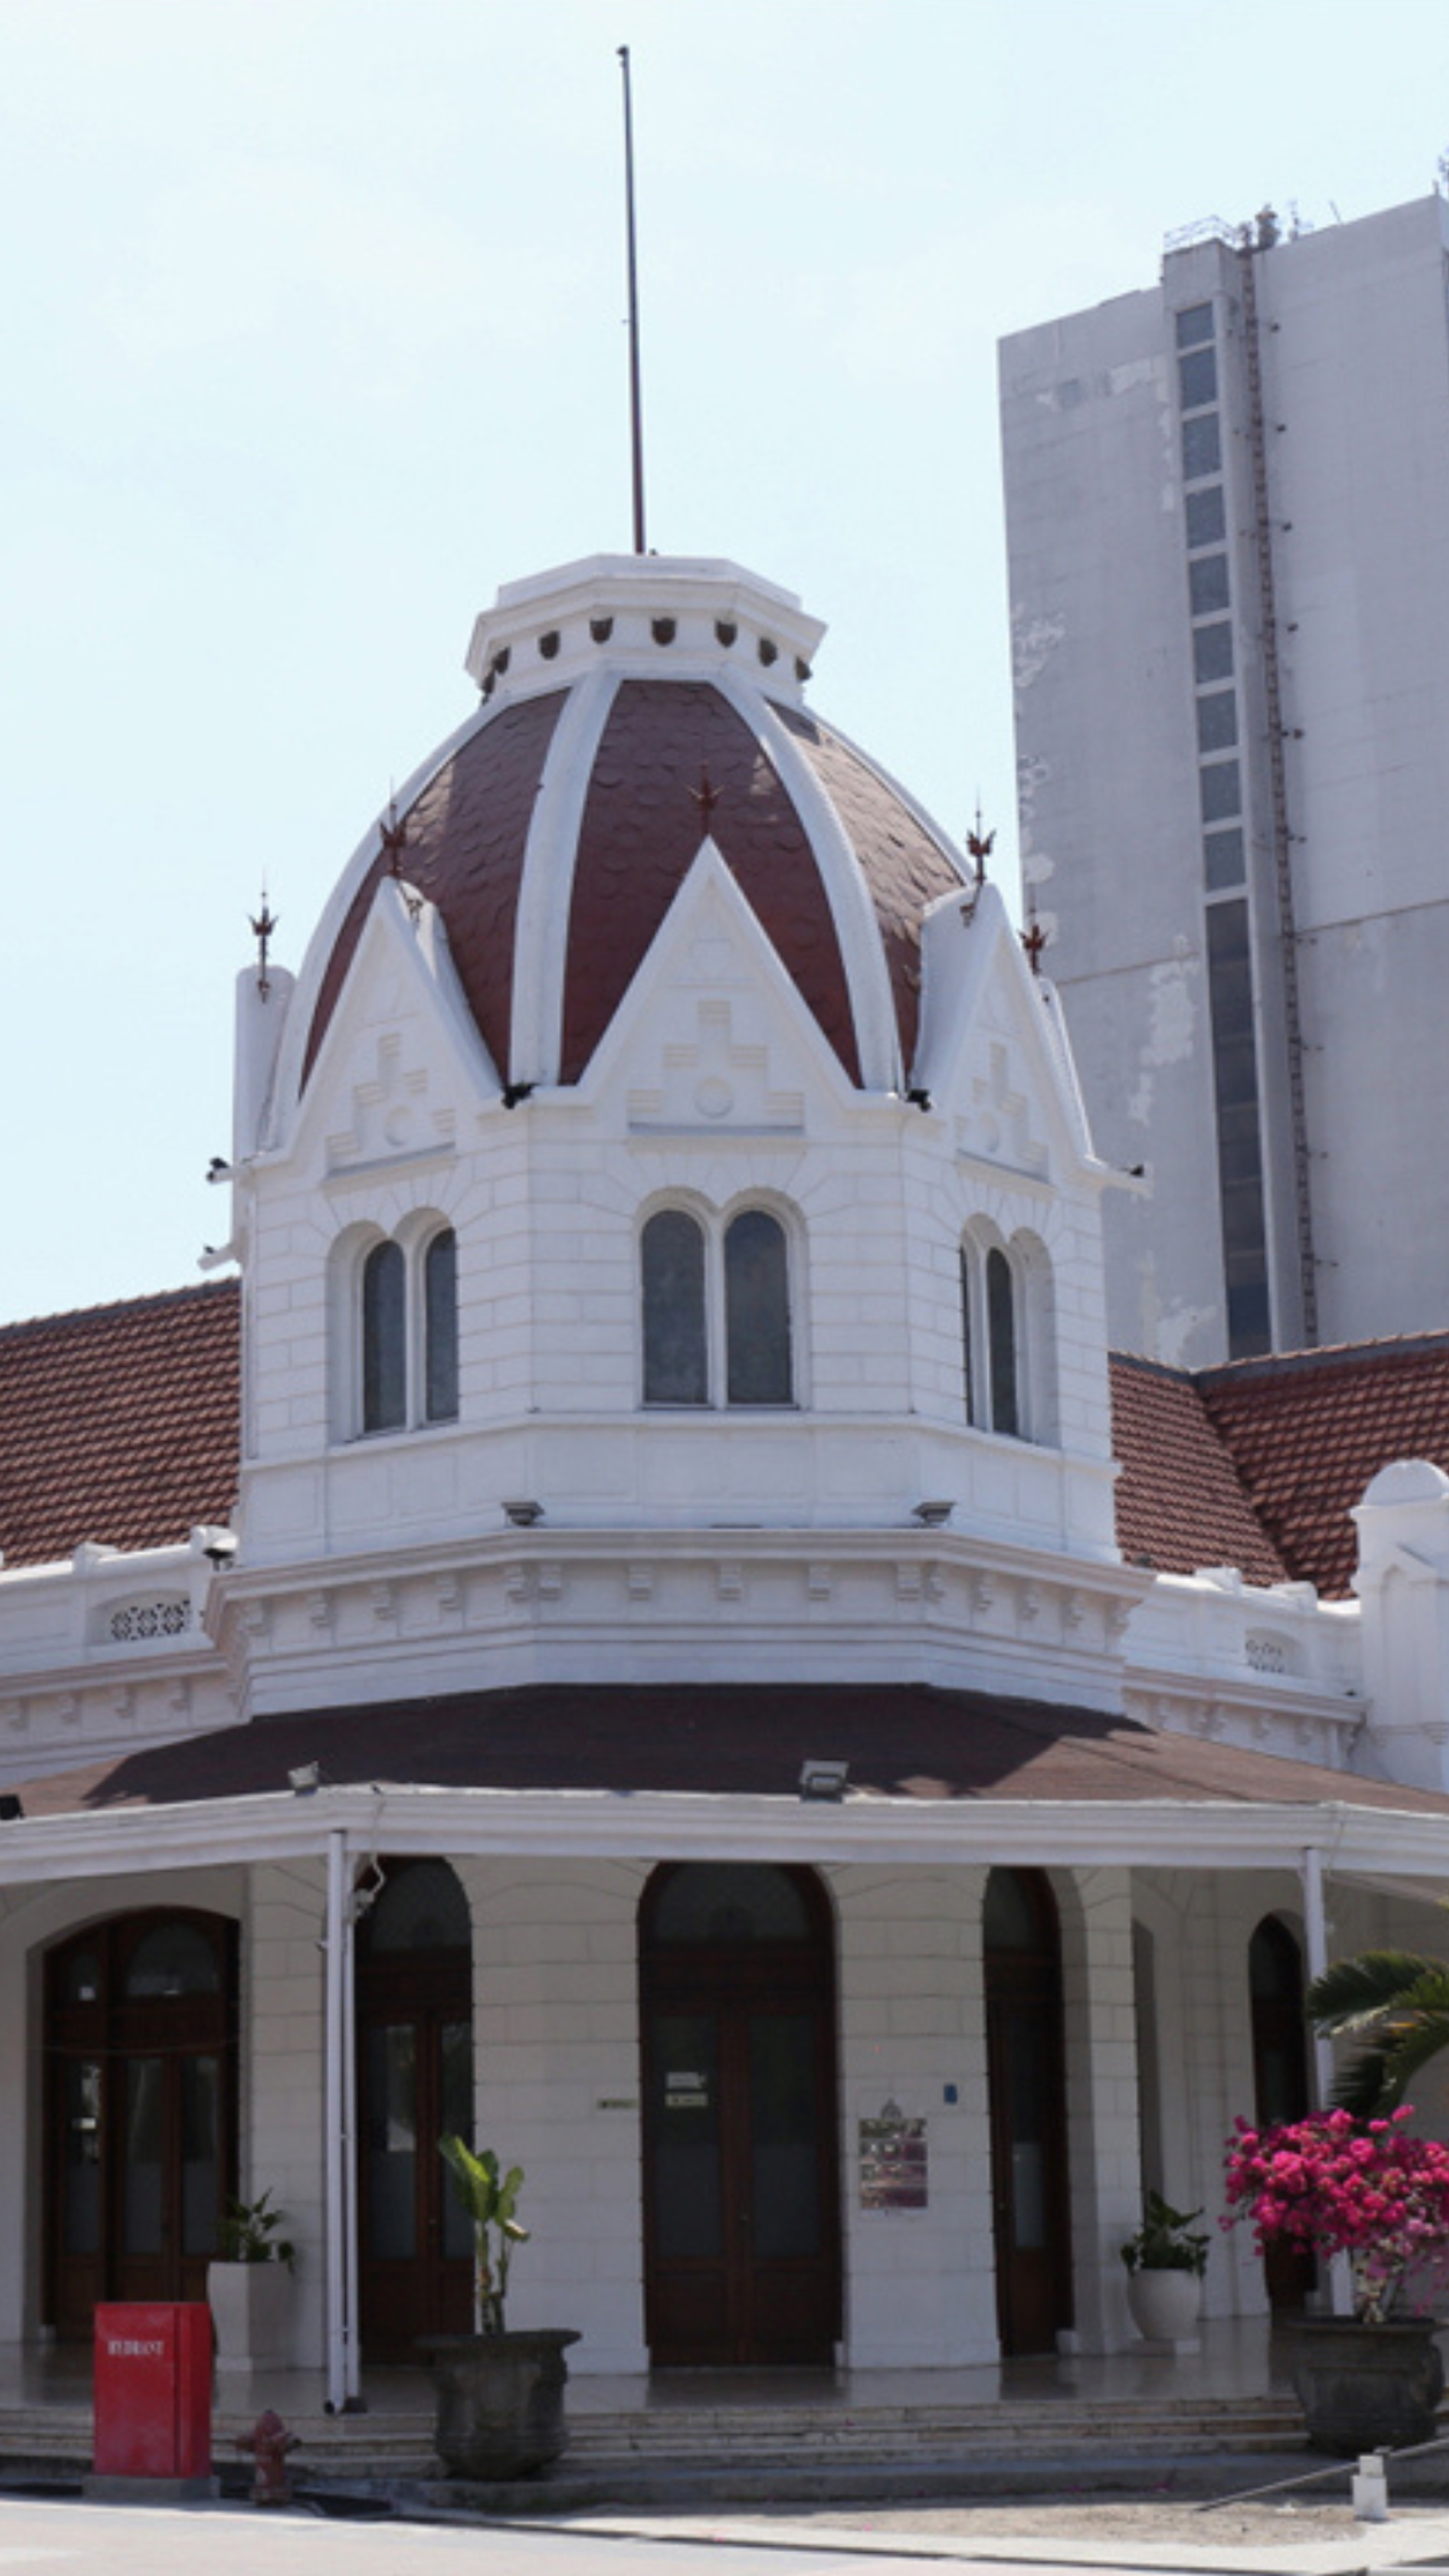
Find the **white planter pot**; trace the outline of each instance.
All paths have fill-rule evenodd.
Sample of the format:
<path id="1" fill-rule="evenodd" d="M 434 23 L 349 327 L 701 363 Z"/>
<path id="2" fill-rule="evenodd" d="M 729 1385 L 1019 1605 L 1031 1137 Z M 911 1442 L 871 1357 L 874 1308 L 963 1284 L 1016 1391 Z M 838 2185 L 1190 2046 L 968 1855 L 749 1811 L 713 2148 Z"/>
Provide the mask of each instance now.
<path id="1" fill-rule="evenodd" d="M 218 2375 L 250 2373 L 262 2368 L 289 2367 L 292 2287 L 290 2268 L 277 2262 L 255 2264 L 215 2261 L 208 2267 L 208 2297 L 216 2330 Z"/>
<path id="2" fill-rule="evenodd" d="M 1127 2276 L 1128 2301 L 1134 2324 L 1144 2340 L 1180 2343 L 1195 2336 L 1201 2301 L 1200 2276 L 1182 2269 L 1139 2268 Z"/>

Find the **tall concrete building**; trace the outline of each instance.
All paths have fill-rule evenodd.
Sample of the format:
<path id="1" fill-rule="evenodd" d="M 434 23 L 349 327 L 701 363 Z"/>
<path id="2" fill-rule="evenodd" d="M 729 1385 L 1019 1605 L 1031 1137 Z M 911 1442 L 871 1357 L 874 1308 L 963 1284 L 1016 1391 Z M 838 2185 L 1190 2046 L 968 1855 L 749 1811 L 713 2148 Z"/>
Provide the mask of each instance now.
<path id="1" fill-rule="evenodd" d="M 1024 873 L 1067 1007 L 1098 1149 L 1147 1180 L 1109 1210 L 1109 1327 L 1117 1345 L 1179 1364 L 1443 1327 L 1449 1302 L 1449 1186 L 1443 1137 L 1449 1043 L 1449 211 L 1438 196 L 1291 240 L 1261 217 L 1250 238 L 1214 221 L 1169 239 L 1157 285 L 1014 335 L 1001 345 L 1001 389 Z"/>

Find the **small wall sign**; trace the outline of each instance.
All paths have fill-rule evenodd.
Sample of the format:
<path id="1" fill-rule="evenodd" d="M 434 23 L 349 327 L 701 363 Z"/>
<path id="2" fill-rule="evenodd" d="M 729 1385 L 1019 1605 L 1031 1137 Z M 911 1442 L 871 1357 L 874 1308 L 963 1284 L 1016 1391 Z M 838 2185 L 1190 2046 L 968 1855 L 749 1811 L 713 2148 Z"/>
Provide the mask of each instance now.
<path id="1" fill-rule="evenodd" d="M 878 2116 L 859 2120 L 859 2195 L 862 2208 L 882 2210 L 923 2209 L 928 2206 L 928 2177 L 926 2119 L 906 2117 L 895 2102 L 888 2101 Z"/>

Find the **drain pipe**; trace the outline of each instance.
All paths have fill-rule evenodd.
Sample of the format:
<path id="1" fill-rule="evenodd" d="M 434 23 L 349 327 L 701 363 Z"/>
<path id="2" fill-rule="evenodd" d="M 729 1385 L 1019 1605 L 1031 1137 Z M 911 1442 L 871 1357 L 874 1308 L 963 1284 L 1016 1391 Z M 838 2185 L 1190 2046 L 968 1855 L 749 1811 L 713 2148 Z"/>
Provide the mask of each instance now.
<path id="1" fill-rule="evenodd" d="M 340 2155 L 342 2192 L 342 2270 L 345 2313 L 344 2346 L 346 2411 L 363 2411 L 361 2388 L 358 2190 L 355 1973 L 357 1905 L 349 1888 L 344 1908 L 341 1971 L 342 1998 Z"/>
<path id="2" fill-rule="evenodd" d="M 326 1902 L 324 2068 L 325 2278 L 326 2297 L 327 2413 L 343 2413 L 348 2395 L 349 2300 L 346 2262 L 349 2142 L 345 2117 L 346 2078 L 345 2059 L 349 1943 L 347 1917 L 346 1830 L 339 1828 L 328 1833 Z"/>

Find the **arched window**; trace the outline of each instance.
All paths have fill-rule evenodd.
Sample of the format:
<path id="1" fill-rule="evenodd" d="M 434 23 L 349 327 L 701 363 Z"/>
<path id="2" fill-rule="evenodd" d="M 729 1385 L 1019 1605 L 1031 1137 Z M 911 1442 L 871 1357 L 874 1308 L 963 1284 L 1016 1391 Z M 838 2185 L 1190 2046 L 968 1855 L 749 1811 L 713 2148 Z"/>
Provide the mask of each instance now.
<path id="1" fill-rule="evenodd" d="M 457 1246 L 454 1230 L 445 1227 L 413 1240 L 376 1241 L 363 1258 L 358 1278 L 357 1393 L 347 1430 L 371 1434 L 454 1420 L 458 1411 Z"/>
<path id="2" fill-rule="evenodd" d="M 994 1246 L 987 1254 L 985 1269 L 987 1327 L 989 1340 L 991 1428 L 1009 1436 L 1019 1436 L 1020 1421 L 1015 1280 L 1005 1253 Z"/>
<path id="3" fill-rule="evenodd" d="M 457 1249 L 455 1233 L 450 1227 L 434 1235 L 427 1245 L 423 1262 L 424 1410 L 426 1421 L 433 1422 L 456 1419 L 458 1411 Z"/>
<path id="4" fill-rule="evenodd" d="M 705 1300 L 705 1242 L 702 1227 L 686 1211 L 668 1207 L 654 1214 L 644 1227 L 641 1243 L 645 1403 L 704 1406 L 709 1400 Z"/>
<path id="5" fill-rule="evenodd" d="M 784 1223 L 768 1210 L 750 1206 L 735 1213 L 723 1228 L 681 1208 L 658 1209 L 643 1226 L 640 1249 L 644 1403 L 654 1405 L 785 1407 L 795 1401 L 789 1241 Z"/>
<path id="6" fill-rule="evenodd" d="M 731 1405 L 788 1405 L 793 1401 L 787 1249 L 784 1230 L 777 1218 L 760 1208 L 742 1210 L 729 1224 L 723 1241 L 726 1333 L 726 1401 Z"/>
<path id="7" fill-rule="evenodd" d="M 370 1432 L 400 1427 L 406 1419 L 406 1270 L 401 1246 L 388 1240 L 375 1246 L 364 1261 L 362 1277 L 362 1428 Z"/>
<path id="8" fill-rule="evenodd" d="M 959 1251 L 965 1410 L 970 1424 L 1004 1437 L 1042 1440 L 1051 1436 L 1054 1379 L 1050 1263 L 1044 1247 L 1029 1235 L 1017 1233 L 1008 1246 L 970 1230 Z"/>

